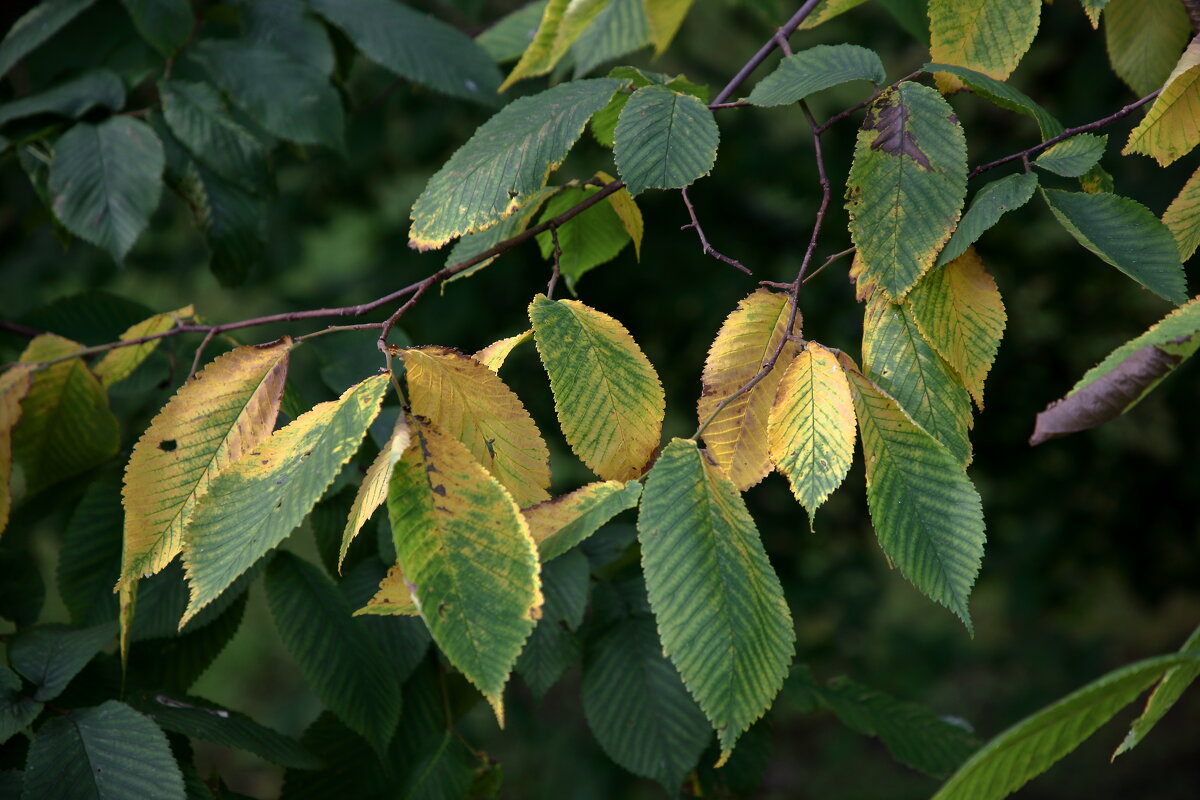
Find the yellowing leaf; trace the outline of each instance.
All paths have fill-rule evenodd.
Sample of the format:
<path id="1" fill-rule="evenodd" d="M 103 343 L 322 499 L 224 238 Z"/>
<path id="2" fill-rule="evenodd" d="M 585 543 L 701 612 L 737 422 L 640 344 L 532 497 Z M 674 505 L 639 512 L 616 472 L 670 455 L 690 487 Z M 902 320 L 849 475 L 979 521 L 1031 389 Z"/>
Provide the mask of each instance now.
<path id="1" fill-rule="evenodd" d="M 550 0 L 547 4 L 532 40 L 513 69 L 500 86 L 499 91 L 503 92 L 519 80 L 549 73 L 584 30 L 606 6 L 609 0 Z"/>
<path id="2" fill-rule="evenodd" d="M 12 501 L 10 482 L 13 464 L 12 449 L 12 432 L 20 417 L 21 411 L 21 401 L 30 389 L 32 369 L 26 365 L 17 365 L 0 375 L 0 534 L 4 530 L 8 522 Z"/>
<path id="3" fill-rule="evenodd" d="M 354 616 L 365 615 L 406 615 L 415 616 L 420 614 L 412 593 L 413 588 L 398 565 L 393 565 L 379 585 L 379 589 L 366 606 L 354 612 Z"/>
<path id="4" fill-rule="evenodd" d="M 138 344 L 111 350 L 94 366 L 94 371 L 104 387 L 107 388 L 129 376 L 160 344 L 161 338 Z M 130 327 L 120 337 L 120 341 L 129 341 L 169 331 L 182 321 L 194 316 L 193 307 L 189 305 L 175 311 L 155 315 Z"/>
<path id="5" fill-rule="evenodd" d="M 529 307 L 537 348 L 550 380 L 556 411 L 564 434 L 574 453 L 604 480 L 627 480 L 641 474 L 659 444 L 666 399 L 654 368 L 628 332 L 617 320 L 574 300 L 552 301 L 539 293 Z"/>
<path id="6" fill-rule="evenodd" d="M 1188 180 L 1162 216 L 1162 220 L 1174 236 L 1183 260 L 1190 259 L 1200 245 L 1200 168 L 1198 168 Z"/>
<path id="7" fill-rule="evenodd" d="M 820 344 L 809 342 L 806 349 L 793 359 L 781 377 L 770 415 L 768 433 L 771 458 L 789 481 L 794 495 L 808 512 L 811 530 L 816 510 L 843 481 L 851 465 L 856 435 L 856 426 L 853 403 L 847 378 L 835 355 Z"/>
<path id="8" fill-rule="evenodd" d="M 1153 157 L 1162 166 L 1166 166 L 1191 151 L 1200 141 L 1200 38 L 1197 38 L 1185 51 L 1142 121 L 1131 133 L 1122 154 L 1141 153 Z"/>
<path id="9" fill-rule="evenodd" d="M 30 387 L 22 402 L 22 413 L 12 433 L 12 450 L 15 463 L 23 471 L 26 496 L 87 470 L 115 455 L 119 446 L 118 424 L 109 407 L 106 394 L 99 382 L 80 358 L 70 358 L 33 373 Z M 30 342 L 19 361 L 26 363 L 50 361 L 78 352 L 84 346 L 53 334 L 43 334 Z"/>
<path id="10" fill-rule="evenodd" d="M 702 426 L 720 404 L 746 384 L 772 356 L 782 339 L 787 336 L 792 307 L 788 295 L 761 288 L 743 299 L 725 320 L 710 348 L 702 374 L 702 391 L 698 404 L 698 416 Z M 774 369 L 749 391 L 731 401 L 704 430 L 703 437 L 707 451 L 741 491 L 758 483 L 771 469 L 767 438 L 767 421 L 783 369 Z M 799 350 L 794 342 L 786 342 L 778 364 L 786 365 Z M 798 312 L 793 335 L 799 334 L 801 320 Z"/>
<path id="11" fill-rule="evenodd" d="M 666 50 L 692 5 L 693 0 L 645 0 L 644 7 L 650 30 L 650 39 L 655 48 L 655 56 L 659 56 Z"/>
<path id="12" fill-rule="evenodd" d="M 821 0 L 804 21 L 800 24 L 800 30 L 809 30 L 866 2 L 866 0 Z"/>
<path id="13" fill-rule="evenodd" d="M 641 485 L 637 482 L 606 481 L 587 485 L 570 493 L 522 511 L 533 539 L 537 545 L 542 562 L 548 562 L 565 553 L 589 537 L 617 514 L 636 505 L 641 492 Z"/>
<path id="14" fill-rule="evenodd" d="M 353 501 L 344 531 L 338 558 L 338 570 L 340 573 L 351 542 L 385 499 L 393 468 L 410 445 L 411 439 L 406 417 L 400 413 L 388 441 L 368 468 Z"/>
<path id="15" fill-rule="evenodd" d="M 151 422 L 134 447 L 125 471 L 123 495 L 125 515 L 121 585 L 161 571 L 181 550 L 184 530 L 198 501 L 218 473 L 271 436 L 282 395 L 292 343 L 287 337 L 269 345 L 240 347 L 217 358 L 182 386 Z"/>
<path id="16" fill-rule="evenodd" d="M 1140 95 L 1146 95 L 1162 86 L 1192 34 L 1189 20 L 1181 0 L 1110 0 L 1103 13 L 1107 50 L 1114 72 Z"/>
<path id="17" fill-rule="evenodd" d="M 461 443 L 418 417 L 411 422 L 414 444 L 396 467 L 389 490 L 388 507 L 399 564 L 413 600 L 440 650 L 486 697 L 503 725 L 502 693 L 515 662 L 539 615 L 543 601 L 536 548 L 518 508 L 504 487 L 485 470 Z"/>
<path id="18" fill-rule="evenodd" d="M 485 347 L 476 353 L 472 357 L 494 372 L 498 372 L 510 353 L 520 344 L 532 338 L 532 330 L 527 330 L 519 334 L 499 340 Z"/>
<path id="19" fill-rule="evenodd" d="M 930 0 L 929 9 L 932 60 L 974 69 L 998 80 L 1006 79 L 1029 48 L 1038 30 L 1042 0 Z M 961 80 L 947 73 L 937 73 L 938 88 L 947 93 L 962 88 Z"/>
<path id="20" fill-rule="evenodd" d="M 475 459 L 487 468 L 509 491 L 520 505 L 527 505 L 547 500 L 550 477 L 548 451 L 539 431 L 519 399 L 495 373 L 476 360 L 450 349 L 424 346 L 403 351 L 412 412 L 431 420 L 445 433 L 464 443 Z"/>
<path id="21" fill-rule="evenodd" d="M 359 447 L 378 411 L 389 384 L 388 375 L 375 375 L 348 389 L 338 400 L 318 404 L 220 472 L 197 503 L 184 540 L 183 561 L 191 592 L 180 627 L 216 598 L 241 574 L 278 544 L 300 524 Z"/>
<path id="22" fill-rule="evenodd" d="M 949 263 L 928 273 L 909 295 L 914 320 L 924 337 L 955 370 L 977 405 L 982 411 L 984 382 L 997 353 L 1006 326 L 1006 314 L 1002 299 L 994 280 L 973 248 L 968 248 L 965 253 Z"/>
<path id="23" fill-rule="evenodd" d="M 609 195 L 607 200 L 620 221 L 624 229 L 634 244 L 636 257 L 640 262 L 640 248 L 644 232 L 644 224 L 642 215 L 636 201 L 626 188 L 622 188 Z M 598 171 L 595 176 L 605 183 L 610 183 L 616 179 L 602 171 Z"/>

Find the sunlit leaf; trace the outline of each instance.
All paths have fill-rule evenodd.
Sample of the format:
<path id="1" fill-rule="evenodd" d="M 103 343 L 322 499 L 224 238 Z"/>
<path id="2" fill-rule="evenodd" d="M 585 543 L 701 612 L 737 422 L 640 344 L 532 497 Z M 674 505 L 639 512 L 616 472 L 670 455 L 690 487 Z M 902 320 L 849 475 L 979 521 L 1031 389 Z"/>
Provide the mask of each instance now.
<path id="1" fill-rule="evenodd" d="M 1000 81 L 1007 78 L 1030 46 L 1038 30 L 1042 0 L 930 0 L 929 8 L 932 60 L 976 69 Z M 938 74 L 938 87 L 948 93 L 963 86 L 953 75 Z"/>
<path id="2" fill-rule="evenodd" d="M 471 357 L 493 371 L 497 373 L 513 350 L 519 345 L 532 338 L 533 330 L 529 329 L 519 334 L 501 339 L 486 346 Z"/>
<path id="3" fill-rule="evenodd" d="M 1175 237 L 1181 256 L 1184 260 L 1190 259 L 1200 245 L 1200 167 L 1187 181 L 1164 213 L 1162 220 Z"/>
<path id="4" fill-rule="evenodd" d="M 776 69 L 756 84 L 747 101 L 758 106 L 777 106 L 795 103 L 819 91 L 856 80 L 866 80 L 877 86 L 886 80 L 886 73 L 878 55 L 873 50 L 849 44 L 821 45 L 785 57 Z"/>
<path id="5" fill-rule="evenodd" d="M 391 436 L 367 470 L 353 501 L 343 533 L 336 566 L 340 573 L 351 543 L 362 528 L 386 499 L 388 487 L 393 469 L 410 444 L 411 438 L 406 417 L 402 412 L 397 417 Z"/>
<path id="6" fill-rule="evenodd" d="M 1110 0 L 1104 8 L 1104 25 L 1109 59 L 1116 74 L 1139 95 L 1146 95 L 1162 86 L 1170 74 L 1181 52 L 1192 35 L 1190 22 L 1183 4 L 1177 0 Z"/>
<path id="7" fill-rule="evenodd" d="M 93 366 L 93 371 L 100 380 L 103 386 L 107 388 L 129 376 L 161 343 L 162 339 L 154 339 L 148 342 L 110 350 Z M 120 337 L 120 341 L 128 341 L 166 332 L 194 315 L 193 307 L 189 305 L 171 312 L 155 315 L 128 328 Z"/>
<path id="8" fill-rule="evenodd" d="M 649 26 L 651 40 L 655 49 L 655 56 L 659 56 L 667 49 L 691 7 L 694 0 L 645 0 L 644 7 Z"/>
<path id="9" fill-rule="evenodd" d="M 634 245 L 636 257 L 640 260 L 640 253 L 644 230 L 644 222 L 640 209 L 635 200 L 626 188 L 621 188 L 609 195 L 607 201 L 617 216 Z M 616 179 L 602 171 L 597 171 L 596 178 L 607 184 L 611 183 Z"/>
<path id="10" fill-rule="evenodd" d="M 1018 173 L 989 183 L 977 192 L 968 209 L 962 216 L 953 234 L 939 255 L 936 265 L 943 265 L 958 258 L 988 230 L 995 225 L 1004 214 L 1022 206 L 1032 197 L 1038 185 L 1037 176 L 1032 173 Z"/>
<path id="11" fill-rule="evenodd" d="M 709 87 L 689 81 L 684 75 L 672 76 L 627 66 L 620 66 L 610 70 L 609 77 L 627 80 L 630 90 L 636 90 L 646 86 L 657 85 L 666 87 L 675 91 L 690 94 L 707 103 L 709 98 Z M 611 99 L 608 104 L 594 115 L 591 121 L 592 134 L 600 144 L 611 149 L 614 145 L 615 129 L 622 111 L 632 95 L 633 91 L 619 91 Z M 605 173 L 597 172 L 598 177 L 603 176 L 607 180 L 611 180 Z"/>
<path id="12" fill-rule="evenodd" d="M 1100 22 L 1101 13 L 1106 5 L 1108 4 L 1109 0 L 1080 0 L 1082 6 L 1093 28 L 1098 30 Z"/>
<path id="13" fill-rule="evenodd" d="M 1162 166 L 1166 166 L 1190 152 L 1200 141 L 1200 39 L 1196 39 L 1185 51 L 1140 124 L 1131 133 L 1122 154 L 1141 153 L 1151 156 Z"/>
<path id="14" fill-rule="evenodd" d="M 547 0 L 537 0 L 523 6 L 501 18 L 477 36 L 475 40 L 489 55 L 494 61 L 501 64 L 519 58 L 531 44 L 538 28 L 547 4 Z"/>
<path id="15" fill-rule="evenodd" d="M 800 25 L 800 30 L 809 30 L 866 2 L 866 0 L 820 0 L 810 13 Z"/>
<path id="16" fill-rule="evenodd" d="M 637 505 L 642 486 L 636 481 L 607 481 L 590 484 L 554 499 L 523 510 L 531 535 L 537 546 L 542 562 L 549 562 L 570 550 L 590 536 L 619 513 Z"/>
<path id="17" fill-rule="evenodd" d="M 12 504 L 12 493 L 10 485 L 13 463 L 12 433 L 20 418 L 21 412 L 21 402 L 32 386 L 32 371 L 28 365 L 18 365 L 0 374 L 0 534 L 7 525 Z"/>
<path id="18" fill-rule="evenodd" d="M 664 86 L 651 85 L 637 90 L 622 109 L 614 134 L 614 154 L 618 169 L 631 194 L 636 195 L 648 188 L 683 188 L 710 172 L 715 162 L 720 133 L 712 113 L 699 99 L 689 94 L 678 93 Z"/>
<path id="19" fill-rule="evenodd" d="M 569 55 L 575 62 L 574 77 L 586 75 L 602 64 L 621 58 L 651 43 L 650 21 L 647 14 L 647 3 L 655 0 L 607 0 L 604 7 L 571 47 Z"/>

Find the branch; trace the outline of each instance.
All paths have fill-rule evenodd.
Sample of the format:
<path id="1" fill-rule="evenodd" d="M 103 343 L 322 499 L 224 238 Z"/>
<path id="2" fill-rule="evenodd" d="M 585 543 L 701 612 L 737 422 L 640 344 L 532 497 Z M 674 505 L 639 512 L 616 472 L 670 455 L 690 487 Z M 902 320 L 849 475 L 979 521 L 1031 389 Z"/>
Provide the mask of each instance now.
<path id="1" fill-rule="evenodd" d="M 692 221 L 680 227 L 682 231 L 692 227 L 697 232 L 702 248 L 702 253 L 713 257 L 738 269 L 748 275 L 754 274 L 738 260 L 726 256 L 713 248 L 709 243 L 700 224 L 688 194 L 688 189 L 685 187 L 680 190 L 683 201 Z"/>
<path id="2" fill-rule="evenodd" d="M 557 228 L 552 226 L 550 230 L 551 234 L 553 247 L 553 267 L 552 274 L 547 286 L 546 294 L 548 299 L 552 299 L 554 290 L 560 275 L 560 268 L 562 252 L 560 245 Z"/>

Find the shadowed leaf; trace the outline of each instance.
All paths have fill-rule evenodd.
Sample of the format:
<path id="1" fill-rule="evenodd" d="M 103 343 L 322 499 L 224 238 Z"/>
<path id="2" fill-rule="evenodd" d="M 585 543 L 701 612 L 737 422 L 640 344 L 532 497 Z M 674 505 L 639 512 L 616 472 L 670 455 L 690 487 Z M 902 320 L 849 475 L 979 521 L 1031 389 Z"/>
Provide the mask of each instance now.
<path id="1" fill-rule="evenodd" d="M 878 55 L 872 50 L 849 44 L 821 45 L 785 57 L 774 71 L 756 84 L 746 101 L 757 106 L 777 106 L 795 103 L 817 92 L 855 80 L 866 80 L 877 86 L 886 81 L 886 74 Z"/>
<path id="2" fill-rule="evenodd" d="M 1168 77 L 1192 33 L 1190 23 L 1184 5 L 1176 0 L 1110 0 L 1104 9 L 1104 25 L 1108 55 L 1114 71 L 1139 95 L 1145 95 L 1161 87 Z"/>

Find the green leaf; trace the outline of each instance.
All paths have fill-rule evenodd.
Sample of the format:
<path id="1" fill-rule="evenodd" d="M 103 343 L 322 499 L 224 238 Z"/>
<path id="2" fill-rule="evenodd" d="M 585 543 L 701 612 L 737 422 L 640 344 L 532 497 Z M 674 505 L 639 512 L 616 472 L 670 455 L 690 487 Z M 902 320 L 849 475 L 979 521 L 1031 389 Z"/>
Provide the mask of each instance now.
<path id="1" fill-rule="evenodd" d="M 64 529 L 57 570 L 58 590 L 74 624 L 85 626 L 117 618 L 117 599 L 112 590 L 120 577 L 121 539 L 124 513 L 121 502 L 119 474 L 100 477 L 88 487 Z"/>
<path id="2" fill-rule="evenodd" d="M 225 180 L 198 163 L 192 162 L 183 176 L 178 188 L 192 212 L 196 224 L 204 236 L 210 252 L 210 268 L 222 286 L 229 287 L 241 285 L 254 267 L 262 262 L 265 249 L 265 226 L 266 204 L 262 198 L 256 197 L 241 187 Z"/>
<path id="3" fill-rule="evenodd" d="M 235 117 L 220 95 L 209 83 L 165 80 L 159 83 L 164 118 L 171 131 L 198 161 L 222 177 L 252 192 L 260 190 L 266 184 L 265 167 L 266 147 L 262 141 Z"/>
<path id="4" fill-rule="evenodd" d="M 1145 95 L 1163 86 L 1175 65 L 1180 53 L 1192 35 L 1191 25 L 1183 3 L 1176 0 L 1112 0 L 1104 8 L 1104 25 L 1109 59 L 1116 74 L 1139 95 Z"/>
<path id="5" fill-rule="evenodd" d="M 972 68 L 999 80 L 1007 78 L 1031 45 L 1039 26 L 1042 0 L 930 0 L 928 9 L 931 38 L 931 56 L 933 60 Z M 938 75 L 938 86 L 943 92 L 959 88 L 962 84 L 953 76 Z"/>
<path id="6" fill-rule="evenodd" d="M 536 95 L 515 100 L 478 128 L 474 135 L 433 176 L 412 207 L 409 243 L 420 250 L 437 249 L 456 237 L 489 228 L 512 215 L 546 184 L 548 173 L 559 166 L 580 135 L 590 116 L 605 105 L 623 82 L 609 79 L 596 79 L 563 84 Z"/>
<path id="7" fill-rule="evenodd" d="M 1175 238 L 1181 255 L 1184 260 L 1190 259 L 1200 246 L 1200 168 L 1198 168 L 1187 181 L 1164 213 L 1162 219 Z"/>
<path id="8" fill-rule="evenodd" d="M 298 62 L 276 47 L 245 40 L 203 39 L 189 49 L 190 55 L 200 63 L 237 105 L 268 132 L 282 139 L 302 144 L 321 144 L 339 151 L 343 150 L 344 114 L 339 96 L 324 76 L 308 62 Z"/>
<path id="9" fill-rule="evenodd" d="M 356 798 L 360 797 L 364 800 L 383 800 L 397 779 L 386 773 L 380 759 L 372 752 L 368 743 L 329 712 L 324 710 L 306 729 L 300 739 L 301 745 L 320 759 L 326 767 L 318 771 L 288 769 L 284 776 L 281 800 L 327 800 L 346 791 L 346 787 L 353 786 Z M 406 722 L 413 709 L 412 704 L 404 703 Z M 390 797 L 401 796 L 392 789 Z M 410 693 L 406 687 L 404 694 L 406 699 Z M 397 739 L 403 736 L 403 725 Z"/>
<path id="10" fill-rule="evenodd" d="M 866 0 L 820 0 L 800 26 L 800 30 L 810 30 L 866 2 Z"/>
<path id="11" fill-rule="evenodd" d="M 675 668 L 664 655 L 653 617 L 640 614 L 620 619 L 587 643 L 582 684 L 582 700 L 589 727 L 608 756 L 628 771 L 659 782 L 670 796 L 676 796 L 687 773 L 693 769 L 712 736 L 707 720 L 685 688 Z"/>
<path id="12" fill-rule="evenodd" d="M 46 593 L 39 562 L 30 548 L 21 548 L 14 546 L 0 547 L 0 617 L 22 628 L 33 625 L 37 620 L 43 608 Z"/>
<path id="13" fill-rule="evenodd" d="M 119 429 L 102 386 L 80 358 L 71 358 L 34 373 L 27 393 L 22 401 L 22 413 L 12 433 L 12 450 L 15 463 L 23 469 L 27 496 L 94 467 L 115 455 L 119 445 Z M 44 334 L 32 340 L 21 355 L 21 362 L 28 363 L 56 359 L 77 352 L 83 346 L 52 334 Z"/>
<path id="14" fill-rule="evenodd" d="M 311 66 L 323 77 L 329 77 L 335 66 L 335 54 L 327 28 L 314 16 L 308 0 L 233 0 L 239 12 L 245 36 L 254 41 L 282 51 L 293 60 Z"/>
<path id="15" fill-rule="evenodd" d="M 556 66 L 574 42 L 604 8 L 610 0 L 582 0 L 575 2 L 568 0 L 551 0 L 543 6 L 543 11 L 531 41 L 512 70 L 500 86 L 500 91 L 505 91 L 521 79 L 547 74 Z"/>
<path id="16" fill-rule="evenodd" d="M 1190 661 L 1167 670 L 1148 699 L 1142 714 L 1135 720 L 1125 738 L 1113 754 L 1113 759 L 1134 748 L 1175 704 L 1185 691 L 1200 674 L 1200 658 L 1194 658 Z M 1200 626 L 1188 638 L 1180 649 L 1180 653 L 1200 652 Z"/>
<path id="17" fill-rule="evenodd" d="M 288 552 L 280 552 L 268 566 L 264 583 L 270 608 L 282 640 L 322 702 L 351 728 L 364 737 L 382 757 L 393 734 L 401 709 L 400 686 L 383 653 L 368 632 L 352 615 L 352 609 L 333 584 L 315 566 Z"/>
<path id="18" fill-rule="evenodd" d="M 579 642 L 574 632 L 582 621 L 587 599 L 590 576 L 589 562 L 582 552 L 573 549 L 561 557 L 543 566 L 541 576 L 545 601 L 541 618 L 537 623 L 518 660 L 515 669 L 536 696 L 541 700 L 579 655 Z"/>
<path id="19" fill-rule="evenodd" d="M 38 47 L 83 11 L 93 4 L 96 0 L 48 0 L 36 5 L 19 18 L 8 31 L 0 45 L 0 76 L 5 76 L 18 61 Z"/>
<path id="20" fill-rule="evenodd" d="M 1081 244 L 1096 255 L 1166 300 L 1179 305 L 1187 299 L 1186 280 L 1174 238 L 1169 229 L 1142 205 L 1130 199 L 1109 193 L 1080 193 L 1043 189 L 1042 194 L 1060 224 Z"/>
<path id="21" fill-rule="evenodd" d="M 795 103 L 819 91 L 856 80 L 866 80 L 877 86 L 886 80 L 886 73 L 879 57 L 874 51 L 850 44 L 833 45 L 820 45 L 785 57 L 774 71 L 757 83 L 747 99 L 750 103 L 760 106 L 777 106 Z"/>
<path id="22" fill-rule="evenodd" d="M 9 645 L 9 660 L 13 668 L 36 686 L 34 699 L 43 702 L 57 697 L 103 646 L 113 640 L 116 632 L 112 624 L 104 623 L 94 627 L 81 629 L 63 625 L 43 625 L 27 629 L 15 635 Z"/>
<path id="23" fill-rule="evenodd" d="M 569 300 L 552 301 L 539 293 L 528 308 L 537 348 L 550 380 L 560 425 L 573 452 L 602 479 L 623 481 L 639 476 L 659 445 L 666 401 L 656 371 L 626 329 L 616 320 L 581 303 Z"/>
<path id="24" fill-rule="evenodd" d="M 502 63 L 518 59 L 531 44 L 549 0 L 537 0 L 521 7 L 503 17 L 476 37 L 476 43 L 482 47 L 495 62 Z"/>
<path id="25" fill-rule="evenodd" d="M 43 704 L 27 696 L 23 689 L 21 679 L 6 666 L 0 665 L 0 746 L 13 736 L 30 725 L 42 710 Z"/>
<path id="26" fill-rule="evenodd" d="M 939 63 L 927 63 L 923 69 L 926 73 L 934 74 L 939 73 L 952 75 L 959 80 L 972 92 L 999 107 L 1034 118 L 1038 125 L 1044 141 L 1063 132 L 1063 125 L 1039 104 L 1020 91 L 1010 85 L 982 73 L 965 67 Z"/>
<path id="27" fill-rule="evenodd" d="M 532 537 L 536 543 L 543 563 L 549 562 L 566 553 L 589 537 L 619 513 L 635 506 L 641 494 L 641 485 L 636 481 L 609 481 L 589 484 L 565 495 L 523 510 Z"/>
<path id="28" fill-rule="evenodd" d="M 858 137 L 854 160 L 847 181 L 847 209 L 850 215 L 850 231 L 869 280 L 878 284 L 897 302 L 931 266 L 956 225 L 965 198 L 967 169 L 965 137 L 951 108 L 934 89 L 905 81 L 896 88 L 883 93 L 871 107 Z"/>
<path id="29" fill-rule="evenodd" d="M 675 91 L 691 94 L 708 103 L 709 87 L 693 83 L 682 75 L 673 76 L 625 66 L 613 68 L 608 77 L 627 79 L 632 90 L 652 85 L 664 86 Z M 614 147 L 614 135 L 619 116 L 633 92 L 624 90 L 617 93 L 606 106 L 594 115 L 591 122 L 592 134 L 600 144 L 609 148 Z"/>
<path id="30" fill-rule="evenodd" d="M 636 91 L 622 110 L 614 133 L 614 154 L 620 174 L 631 194 L 635 196 L 648 188 L 683 188 L 709 173 L 714 165 L 720 133 L 712 113 L 697 97 L 676 92 L 663 86 L 648 86 Z"/>
<path id="31" fill-rule="evenodd" d="M 940 253 L 936 265 L 942 266 L 958 258 L 988 230 L 995 225 L 1004 214 L 1022 206 L 1031 198 L 1038 185 L 1037 176 L 1032 173 L 1018 173 L 989 183 L 977 192 L 969 208 L 963 215 L 950 239 Z"/>
<path id="32" fill-rule="evenodd" d="M 1081 177 L 1097 164 L 1104 153 L 1108 137 L 1104 135 L 1080 134 L 1057 144 L 1042 152 L 1033 162 L 1037 166 L 1064 177 Z"/>
<path id="33" fill-rule="evenodd" d="M 795 634 L 787 604 L 752 520 L 738 491 L 690 440 L 673 439 L 664 450 L 647 477 L 637 526 L 648 593 L 666 654 L 718 734 L 723 760 L 729 756 L 738 737 L 769 708 L 787 673 L 794 651 Z"/>
<path id="34" fill-rule="evenodd" d="M 1200 348 L 1200 297 L 1174 310 L 1144 333 L 1117 348 L 1099 364 L 1088 371 L 1064 398 L 1051 404 L 1038 415 L 1030 444 L 1035 445 L 1057 437 L 1099 426 L 1130 410 L 1180 364 Z"/>
<path id="35" fill-rule="evenodd" d="M 864 373 L 881 390 L 891 396 L 913 421 L 945 446 L 959 464 L 967 464 L 972 459 L 968 432 L 973 423 L 970 397 L 954 371 L 921 334 L 909 302 L 894 306 L 879 296 L 869 302 L 865 315 L 862 348 Z"/>
<path id="36" fill-rule="evenodd" d="M 393 468 L 410 444 L 411 440 L 406 417 L 402 413 L 397 415 L 391 435 L 364 474 L 359 488 L 345 516 L 346 520 L 334 565 L 327 564 L 331 572 L 341 572 L 352 542 L 377 509 L 384 503 Z"/>
<path id="37" fill-rule="evenodd" d="M 557 238 L 561 250 L 560 269 L 568 288 L 573 292 L 580 277 L 588 271 L 615 258 L 630 241 L 630 237 L 611 203 L 602 201 L 557 228 Z M 541 222 L 551 219 L 598 191 L 599 187 L 585 186 L 563 190 L 548 201 L 541 215 Z M 548 231 L 538 235 L 537 239 L 543 258 L 550 260 L 554 257 L 554 236 Z"/>
<path id="38" fill-rule="evenodd" d="M 366 57 L 401 77 L 448 95 L 496 106 L 496 92 L 500 83 L 500 72 L 485 50 L 456 28 L 394 0 L 312 0 L 312 7 L 331 23 L 341 29 Z"/>
<path id="39" fill-rule="evenodd" d="M 617 59 L 651 43 L 650 19 L 647 15 L 647 4 L 654 0 L 608 0 L 593 22 L 577 39 L 570 51 L 575 61 L 575 76 L 579 77 L 590 72 L 603 63 Z"/>
<path id="40" fill-rule="evenodd" d="M 693 0 L 645 0 L 644 7 L 649 29 L 650 39 L 655 48 L 655 57 L 660 56 L 668 47 L 693 4 Z"/>
<path id="41" fill-rule="evenodd" d="M 428 630 L 422 621 L 414 616 L 400 615 L 370 615 L 355 611 L 359 623 L 365 627 L 382 650 L 389 665 L 389 669 L 400 683 L 407 680 L 424 657 L 431 641 Z M 347 572 L 338 587 L 352 608 L 359 609 L 366 605 L 387 575 L 388 569 L 376 555 L 365 558 Z"/>
<path id="42" fill-rule="evenodd" d="M 55 216 L 71 232 L 109 252 L 117 262 L 121 262 L 147 225 L 151 215 L 157 207 L 161 190 L 164 159 L 162 144 L 149 126 L 140 120 L 117 116 L 96 125 L 80 122 L 66 132 L 55 144 L 48 184 Z"/>
<path id="43" fill-rule="evenodd" d="M 13 120 L 43 114 L 51 114 L 73 118 L 79 118 L 92 109 L 98 107 L 113 111 L 119 110 L 125 104 L 125 89 L 119 77 L 109 69 L 100 68 L 89 70 L 75 78 L 59 84 L 49 89 L 0 104 L 0 126 Z"/>
<path id="44" fill-rule="evenodd" d="M 141 35 L 165 57 L 170 57 L 185 44 L 191 35 L 194 19 L 189 0 L 121 0 Z"/>
<path id="45" fill-rule="evenodd" d="M 919 426 L 892 399 L 858 371 L 845 354 L 838 356 L 851 382 L 866 466 L 867 496 L 872 522 L 883 551 L 907 579 L 933 600 L 947 607 L 962 619 L 969 631 L 973 630 L 967 605 L 969 595 L 981 564 L 985 537 L 980 498 L 958 461 L 948 450 Z"/>
<path id="46" fill-rule="evenodd" d="M 234 596 L 232 602 L 209 623 L 203 625 L 189 624 L 184 633 L 168 638 L 148 639 L 131 644 L 125 661 L 129 685 L 151 686 L 170 692 L 186 693 L 221 653 L 238 631 L 246 610 L 248 592 L 227 592 L 225 597 Z M 215 603 L 211 609 L 219 607 Z"/>
<path id="47" fill-rule="evenodd" d="M 500 222 L 484 230 L 464 235 L 452 247 L 447 255 L 446 266 L 454 265 L 487 251 L 502 242 L 524 231 L 545 202 L 564 187 L 548 187 L 541 189 L 529 196 L 520 209 Z M 493 262 L 499 256 L 492 256 L 449 278 L 447 283 L 469 277 Z"/>
<path id="48" fill-rule="evenodd" d="M 338 400 L 322 403 L 272 435 L 265 443 L 227 466 L 212 479 L 207 492 L 197 502 L 185 537 L 183 556 L 192 595 L 181 626 L 224 591 L 244 571 L 283 540 L 301 522 L 360 445 L 388 387 L 388 376 L 376 375 L 347 390 Z"/>
<path id="49" fill-rule="evenodd" d="M 1196 656 L 1167 655 L 1141 661 L 1113 671 L 1019 722 L 990 741 L 962 766 L 935 795 L 933 800 L 999 800 L 1021 787 L 1074 749 L 1159 677 L 1172 668 L 1197 663 Z"/>
<path id="50" fill-rule="evenodd" d="M 166 736 L 153 722 L 123 703 L 110 700 L 97 707 L 73 710 L 63 716 L 54 716 L 39 728 L 30 746 L 25 772 L 23 797 L 41 800 L 130 800 L 185 800 L 183 778 L 171 752 Z"/>

